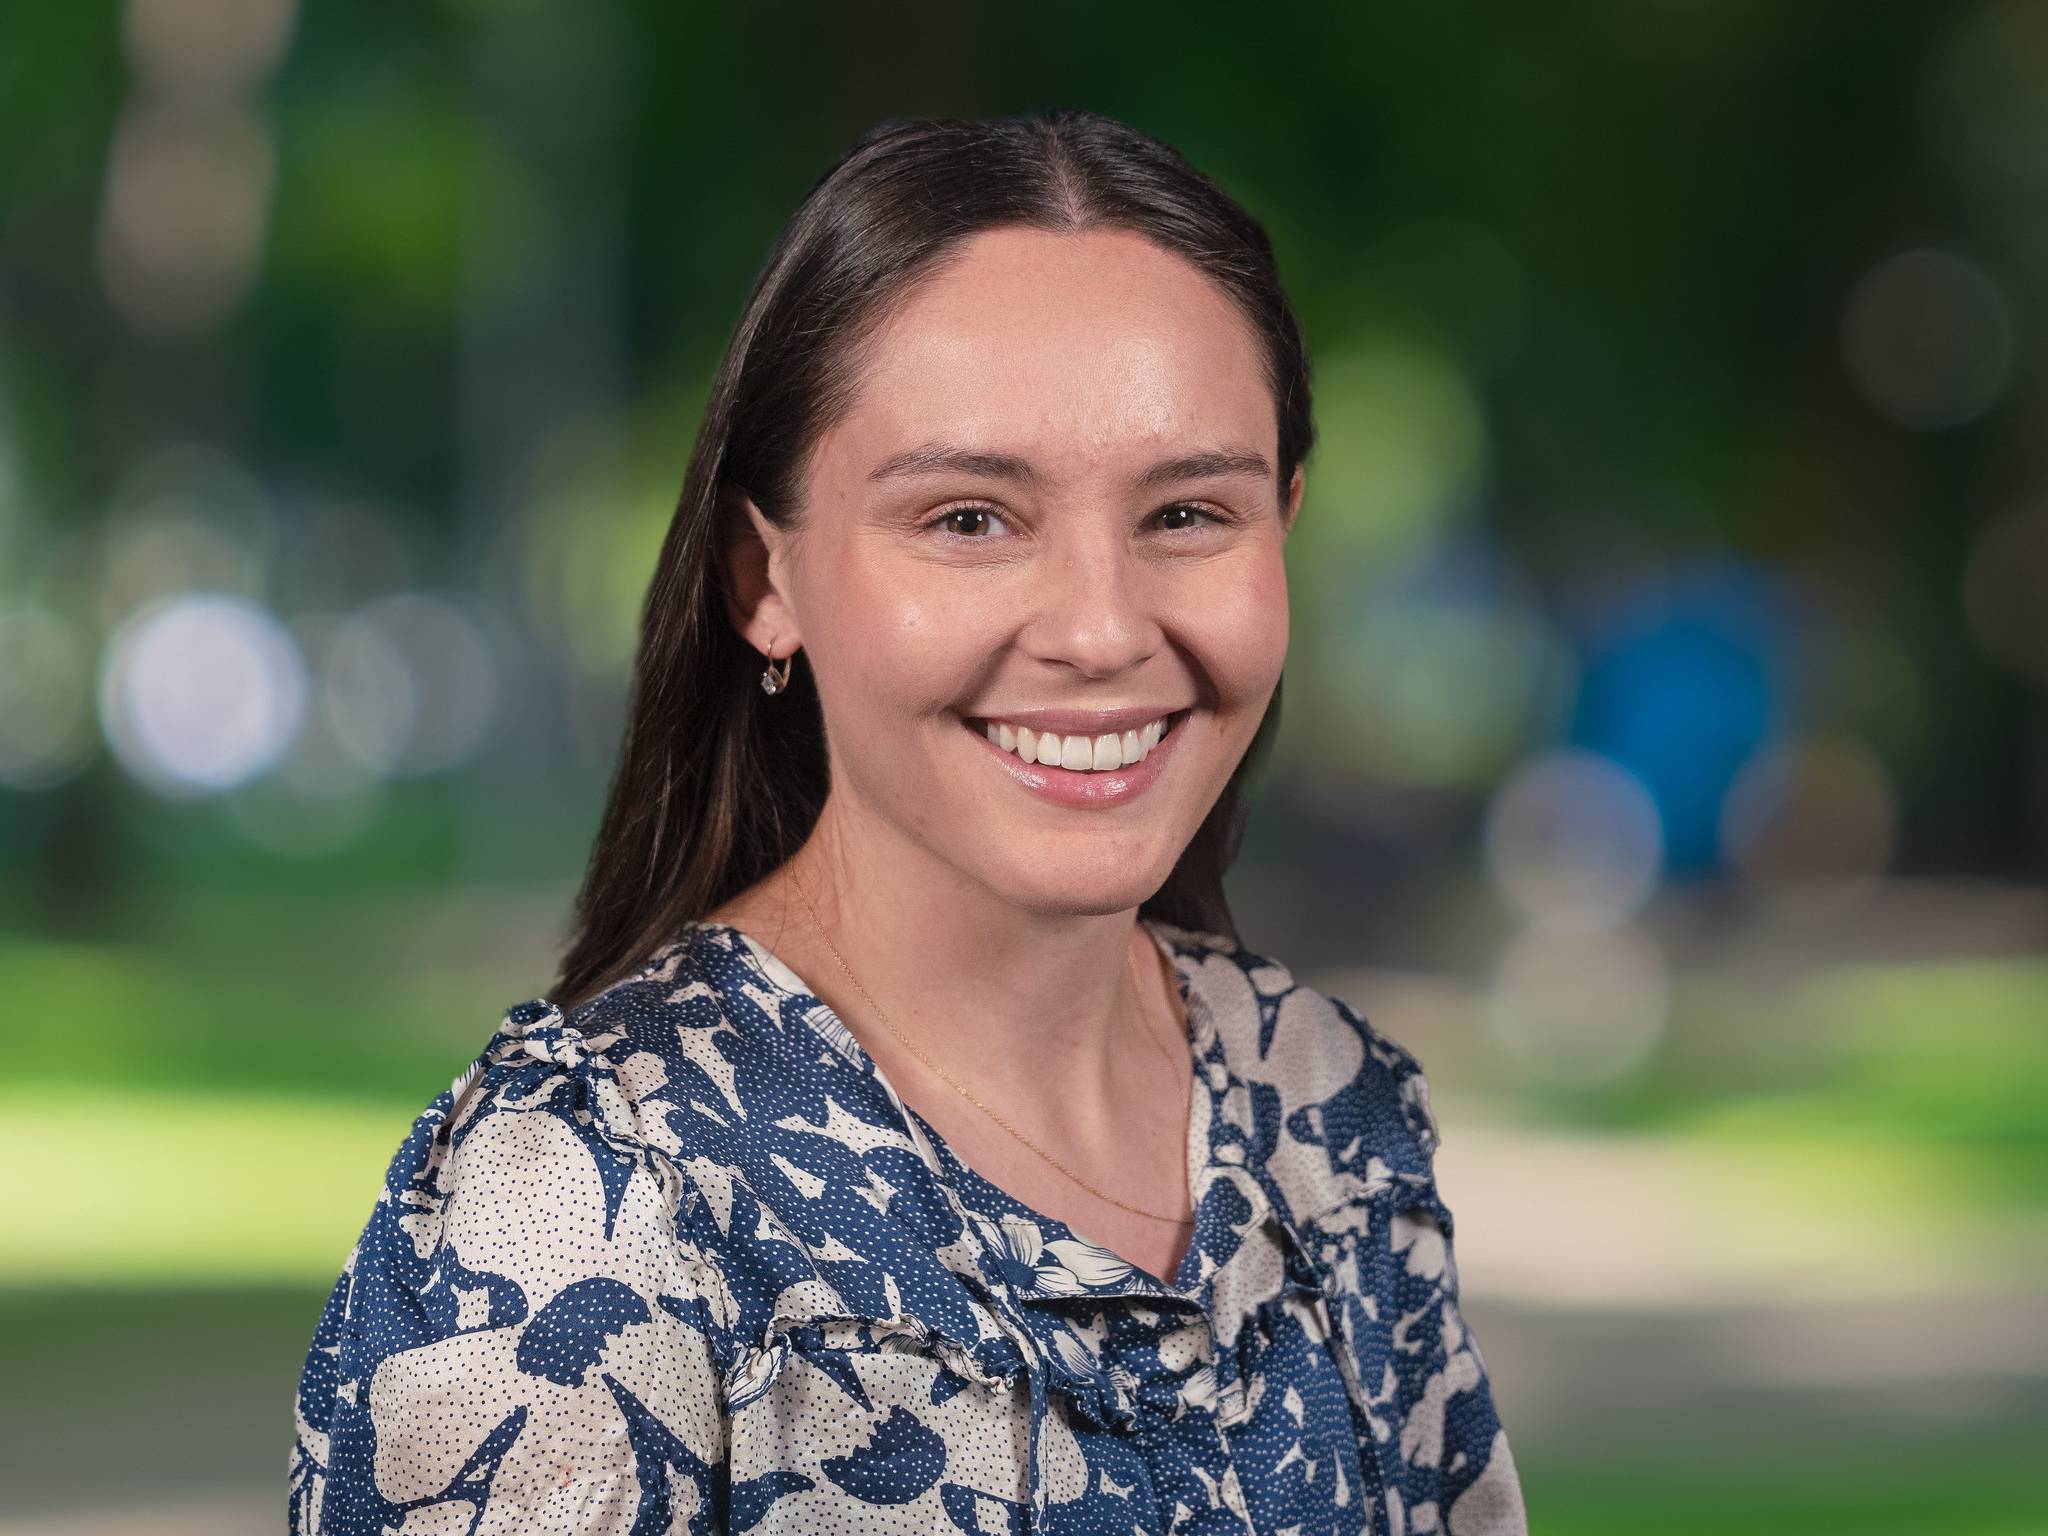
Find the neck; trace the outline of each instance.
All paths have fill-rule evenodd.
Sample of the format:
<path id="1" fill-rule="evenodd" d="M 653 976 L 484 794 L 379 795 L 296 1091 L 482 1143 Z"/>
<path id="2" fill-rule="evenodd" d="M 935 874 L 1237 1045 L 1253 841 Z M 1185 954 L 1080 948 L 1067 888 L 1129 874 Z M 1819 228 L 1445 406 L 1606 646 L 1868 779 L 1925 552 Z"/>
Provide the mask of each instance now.
<path id="1" fill-rule="evenodd" d="M 1132 985 L 1134 944 L 1145 945 L 1143 967 L 1156 979 L 1159 967 L 1151 940 L 1136 931 L 1136 909 L 1084 914 L 1039 912 L 1010 903 L 916 851 L 911 876 L 878 874 L 904 865 L 854 840 L 829 805 L 816 833 L 764 891 L 776 927 L 805 936 L 797 951 L 811 956 L 803 976 L 880 1055 L 898 1046 L 891 1025 L 973 1093 L 1008 1104 L 1042 1125 L 1070 1126 L 1094 1141 L 1129 1094 L 1134 1053 L 1153 1057 L 1163 1032 Z"/>

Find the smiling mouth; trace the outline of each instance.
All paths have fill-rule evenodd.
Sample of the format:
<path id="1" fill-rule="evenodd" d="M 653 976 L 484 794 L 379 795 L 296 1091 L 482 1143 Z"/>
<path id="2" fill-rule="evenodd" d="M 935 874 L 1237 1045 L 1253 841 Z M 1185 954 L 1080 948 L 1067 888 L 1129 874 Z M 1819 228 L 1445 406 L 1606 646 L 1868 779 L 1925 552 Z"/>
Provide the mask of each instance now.
<path id="1" fill-rule="evenodd" d="M 966 728 L 1023 761 L 1080 772 L 1100 772 L 1132 767 L 1146 758 L 1159 741 L 1176 730 L 1191 712 L 1189 708 L 1169 713 L 1141 727 L 1116 733 L 1062 735 L 1054 732 L 1040 732 L 981 717 L 961 717 Z"/>

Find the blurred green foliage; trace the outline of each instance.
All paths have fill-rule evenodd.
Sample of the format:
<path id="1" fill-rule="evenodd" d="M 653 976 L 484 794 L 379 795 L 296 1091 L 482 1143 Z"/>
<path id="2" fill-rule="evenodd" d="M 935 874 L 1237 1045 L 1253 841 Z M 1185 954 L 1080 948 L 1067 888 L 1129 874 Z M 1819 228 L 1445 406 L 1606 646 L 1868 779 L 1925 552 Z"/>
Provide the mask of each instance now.
<path id="1" fill-rule="evenodd" d="M 1898 808 L 1895 871 L 2038 881 L 2048 868 L 2042 677 L 1993 655 L 1964 591 L 1985 527 L 2039 492 L 2048 5 L 1599 0 L 1245 9 L 1196 3 L 846 6 L 373 0 L 293 10 L 282 59 L 214 111 L 260 146 L 259 242 L 245 286 L 216 321 L 172 335 L 141 324 L 107 237 L 118 167 L 165 138 L 141 7 L 28 6 L 0 52 L 0 600 L 43 603 L 98 647 L 121 617 L 108 576 L 138 471 L 181 443 L 218 449 L 286 533 L 323 508 L 373 506 L 395 537 L 383 578 L 462 594 L 501 627 L 505 714 L 476 758 L 451 773 L 379 784 L 361 833 L 314 857 L 278 851 L 228 801 L 160 801 L 97 751 L 55 788 L 0 796 L 0 984 L 16 1023 L 0 1064 L 0 1166 L 59 1170 L 7 1196 L 0 1292 L 0 1483 L 56 1507 L 281 1474 L 289 1388 L 314 1317 L 411 1119 L 483 1046 L 502 1011 L 544 986 L 609 768 L 636 618 L 716 359 L 771 238 L 830 160 L 879 118 L 1092 105 L 1161 135 L 1236 194 L 1271 231 L 1315 361 L 1321 439 L 1290 558 L 1297 629 L 1280 750 L 1246 849 L 1247 927 L 1290 934 L 1289 954 L 1462 971 L 1499 936 L 1466 892 L 1490 789 L 1567 728 L 1584 632 L 1612 600 L 1701 555 L 1785 578 L 1805 636 L 1782 724 L 1866 743 Z M 1511 1076 L 1497 1060 L 1431 1077 L 1529 1128 L 1691 1148 L 1792 1205 L 1789 1216 L 2036 1229 L 2048 1195 L 2048 963 L 1960 941 L 1888 963 L 1816 952 L 1793 969 L 1679 968 L 1661 1043 L 1640 1069 L 1577 1091 Z M 1742 1531 L 2040 1533 L 2027 1446 L 1990 1427 L 1937 1435 L 1938 1393 L 1918 1456 L 1824 1423 L 1785 1455 L 1691 1466 L 1680 1412 L 1664 1463 L 1640 1466 L 1533 1423 L 1523 1475 L 1539 1536 Z M 1959 253 L 1998 300 L 2020 352 L 1985 409 L 1945 427 L 1902 424 L 1854 373 L 1844 333 L 1858 285 L 1889 256 L 1922 247 Z M 235 9 L 195 7 L 182 68 L 221 67 Z M 84 1456 L 103 1434 L 136 1448 L 127 1486 L 103 1486 Z M 1463 586 L 1408 577 L 1468 547 L 1493 563 Z M 1938 373 L 1948 325 L 1905 345 L 1908 375 Z M 205 200 L 177 182 L 165 227 L 190 235 Z M 273 571 L 255 594 L 301 618 Z M 162 1425 L 195 1390 L 210 1413 Z M 1982 1423 L 2022 1422 L 1987 1396 Z"/>

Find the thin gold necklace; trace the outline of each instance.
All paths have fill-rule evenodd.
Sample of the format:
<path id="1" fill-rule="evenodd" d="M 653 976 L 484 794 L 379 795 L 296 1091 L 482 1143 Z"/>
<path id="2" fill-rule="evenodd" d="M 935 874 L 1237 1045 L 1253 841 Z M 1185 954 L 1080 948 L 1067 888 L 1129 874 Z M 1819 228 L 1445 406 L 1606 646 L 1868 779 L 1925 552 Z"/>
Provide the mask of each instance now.
<path id="1" fill-rule="evenodd" d="M 1164 1215 L 1129 1204 L 1095 1187 L 1012 1125 L 1004 1117 L 952 1077 L 915 1042 L 905 1035 L 862 985 L 827 933 L 803 885 L 792 872 L 788 876 L 809 911 L 813 926 L 855 988 L 895 1037 L 937 1076 L 990 1118 L 995 1124 L 1067 1178 L 1098 1199 L 1131 1213 L 1176 1226 L 1188 1225 L 1194 1218 Z M 1161 1055 L 1174 1075 L 1183 1075 L 1165 1048 L 1148 1027 L 1140 1026 L 1146 1038 Z M 1192 1077 L 1182 1094 L 1183 1111 L 1182 1124 L 1186 1125 Z M 1126 948 L 1126 972 L 1137 980 Z"/>

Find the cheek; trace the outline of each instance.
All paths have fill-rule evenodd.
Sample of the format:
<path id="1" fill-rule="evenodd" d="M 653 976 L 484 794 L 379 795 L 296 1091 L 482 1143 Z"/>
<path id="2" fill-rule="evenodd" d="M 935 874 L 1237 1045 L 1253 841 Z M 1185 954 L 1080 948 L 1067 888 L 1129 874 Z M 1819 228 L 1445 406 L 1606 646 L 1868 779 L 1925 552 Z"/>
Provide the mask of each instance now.
<path id="1" fill-rule="evenodd" d="M 1262 706 L 1282 672 L 1288 647 L 1290 618 L 1284 566 L 1276 559 L 1263 559 L 1237 566 L 1227 581 L 1217 582 L 1189 612 L 1197 615 L 1184 630 L 1185 642 L 1213 679 L 1224 708 Z"/>
<path id="2" fill-rule="evenodd" d="M 971 683 L 976 660 L 985 654 L 979 605 L 961 603 L 957 584 L 903 561 L 881 570 L 850 561 L 841 567 L 842 578 L 834 583 L 827 629 L 817 635 L 817 652 L 832 670 L 830 697 L 859 701 L 866 718 L 895 725 L 951 705 Z"/>

